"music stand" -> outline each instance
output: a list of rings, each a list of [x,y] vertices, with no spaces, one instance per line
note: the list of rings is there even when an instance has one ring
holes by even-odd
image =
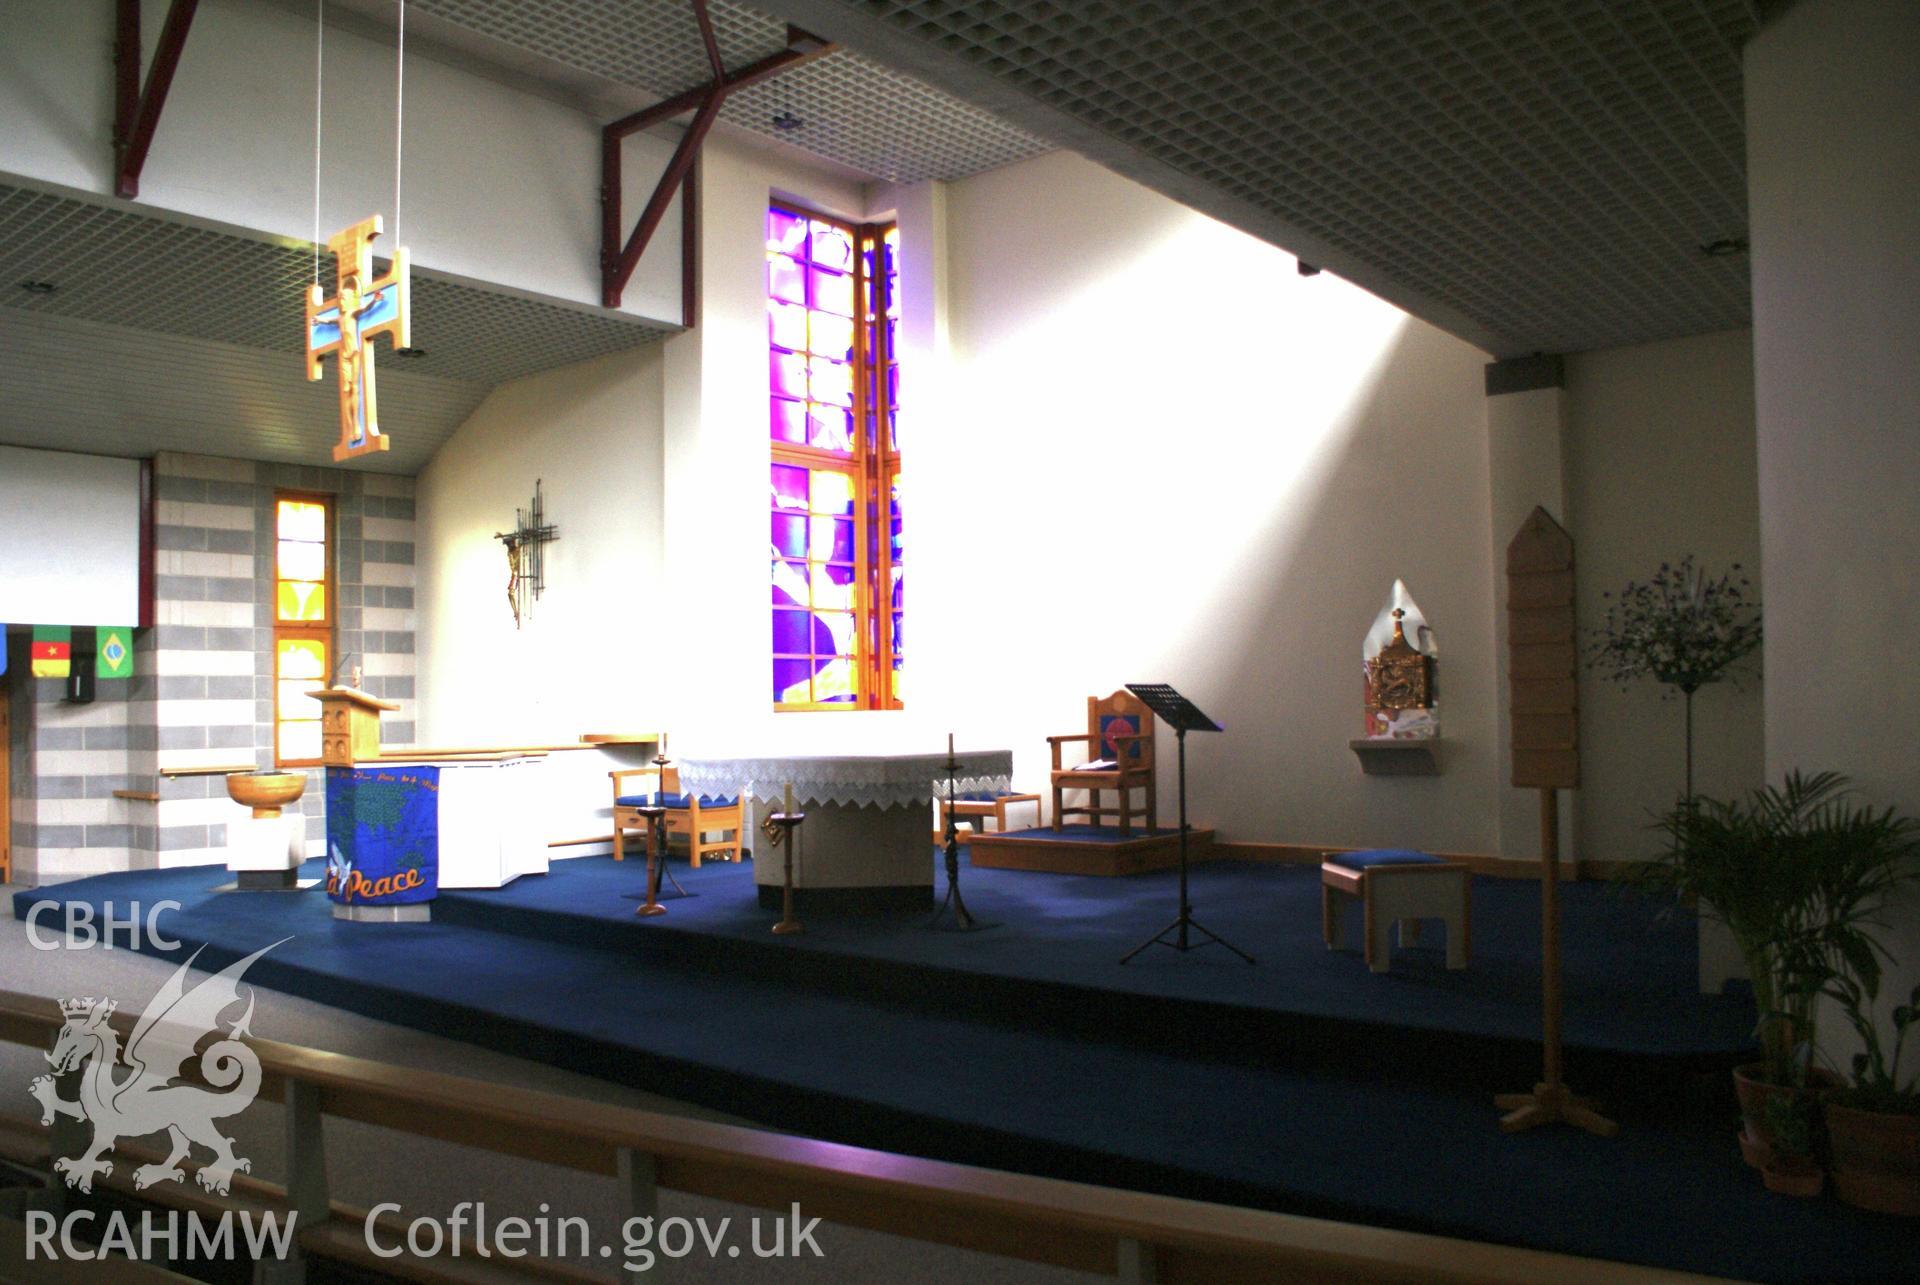
[[[1212,943],[1220,944],[1253,966],[1254,958],[1199,923],[1192,916],[1189,895],[1188,871],[1189,865],[1186,784],[1185,735],[1190,730],[1219,732],[1225,730],[1201,712],[1193,703],[1166,684],[1130,684],[1125,686],[1175,731],[1178,745],[1179,812],[1179,912],[1175,921],[1122,957],[1119,962],[1123,965],[1152,945],[1159,944],[1184,952]],[[1208,940],[1191,943],[1189,930],[1202,934]]]

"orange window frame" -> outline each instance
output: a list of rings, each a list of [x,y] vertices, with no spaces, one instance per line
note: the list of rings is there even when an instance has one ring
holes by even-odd
[[[270,555],[273,559],[272,596],[274,619],[274,639],[272,670],[274,696],[272,729],[274,762],[279,767],[310,767],[322,764],[318,753],[311,757],[283,757],[281,753],[282,728],[288,723],[313,722],[317,731],[320,723],[317,710],[313,719],[290,719],[282,717],[282,682],[281,671],[281,644],[286,641],[316,642],[321,646],[322,673],[315,685],[326,686],[333,662],[333,635],[338,601],[335,577],[335,497],[329,494],[291,491],[275,491]],[[282,583],[315,583],[284,575],[280,560],[281,541],[280,520],[282,502],[313,504],[322,507],[322,547],[322,612],[320,618],[295,621],[282,620],[280,609]]]
[[[891,496],[900,475],[900,455],[890,427],[894,413],[890,368],[898,362],[889,342],[888,315],[892,303],[885,273],[867,274],[868,262],[877,262],[883,240],[898,229],[893,222],[856,224],[777,200],[770,208],[837,228],[852,240],[855,307],[852,452],[847,454],[775,439],[771,444],[771,462],[846,475],[852,483],[855,563],[853,588],[855,700],[851,701],[773,701],[775,711],[841,711],[904,708],[893,682],[894,639],[892,597]]]

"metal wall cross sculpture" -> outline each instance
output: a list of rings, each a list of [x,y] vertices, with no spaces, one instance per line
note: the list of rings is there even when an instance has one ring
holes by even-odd
[[[389,441],[378,429],[372,339],[386,333],[397,351],[411,346],[408,256],[405,246],[396,247],[388,274],[377,278],[373,275],[371,245],[382,232],[382,218],[376,214],[333,235],[327,245],[336,258],[337,286],[333,299],[326,299],[318,282],[311,286],[306,308],[308,380],[322,379],[321,357],[337,355],[341,439],[332,452],[335,462],[388,449]]]
[[[535,492],[529,510],[517,509],[515,529],[509,532],[497,532],[495,537],[505,544],[509,565],[507,594],[518,629],[530,611],[532,602],[539,598],[544,588],[544,545],[558,538],[557,528],[545,519],[541,482],[537,479]]]

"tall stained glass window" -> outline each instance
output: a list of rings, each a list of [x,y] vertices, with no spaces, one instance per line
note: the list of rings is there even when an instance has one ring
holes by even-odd
[[[767,288],[771,459],[772,697],[777,709],[899,709],[903,687],[902,617],[903,585],[897,420],[897,228],[890,224],[853,225],[775,204],[767,219]]]
[[[275,760],[279,766],[311,766],[321,761],[321,707],[309,692],[328,683],[332,626],[331,577],[331,502],[326,496],[282,493],[275,498]]]

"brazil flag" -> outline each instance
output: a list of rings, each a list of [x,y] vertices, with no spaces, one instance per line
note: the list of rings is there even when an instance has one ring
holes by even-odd
[[[133,672],[132,631],[131,627],[101,626],[96,631],[96,678],[129,678]]]

